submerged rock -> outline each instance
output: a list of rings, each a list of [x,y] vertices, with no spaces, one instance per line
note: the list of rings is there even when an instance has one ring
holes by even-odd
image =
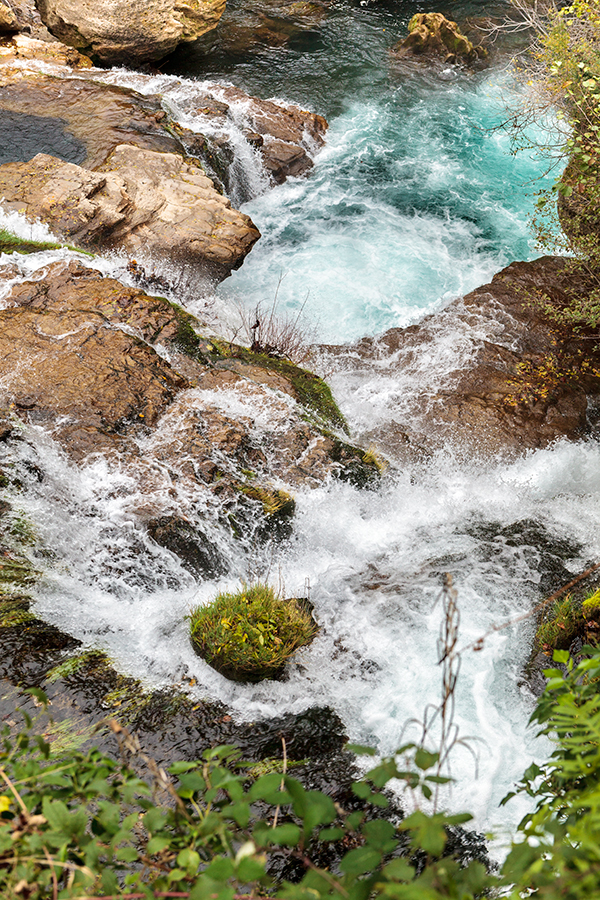
[[[64,43],[77,49],[101,63],[133,65],[160,60],[170,54],[180,43],[194,41],[216,26],[225,8],[225,0],[161,0],[108,0],[98,3],[81,2],[81,0],[38,0],[38,8],[45,24],[51,33]]]
[[[148,533],[157,544],[170,550],[181,559],[182,563],[194,573],[199,574],[207,578],[213,578],[226,572],[227,568],[216,546],[201,532],[191,523],[176,515],[167,515],[147,522]]]
[[[438,59],[447,64],[461,62],[469,65],[486,56],[486,50],[481,46],[475,46],[460,30],[457,24],[440,13],[417,13],[411,19],[408,25],[408,36],[397,44],[392,51],[396,58],[414,57],[428,59]]]
[[[222,53],[229,57],[238,56],[247,58],[249,54],[262,51],[266,48],[298,44],[316,34],[319,27],[329,14],[329,10],[334,4],[333,0],[297,0],[291,3],[280,0],[230,0],[217,28],[201,38],[197,48],[205,55]],[[178,52],[179,57],[188,51],[183,47]],[[189,52],[197,52],[195,47]]]

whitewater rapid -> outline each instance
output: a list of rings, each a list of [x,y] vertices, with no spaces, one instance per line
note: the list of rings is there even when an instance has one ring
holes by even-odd
[[[361,491],[340,481],[295,491],[297,508],[291,540],[249,551],[224,530],[209,503],[195,498],[197,522],[230,562],[228,577],[202,583],[185,571],[175,556],[151,542],[131,512],[144,498],[134,474],[113,458],[75,466],[41,429],[33,427],[13,452],[44,472],[43,479],[26,475],[19,508],[35,524],[41,547],[31,552],[43,576],[35,591],[37,613],[91,646],[105,649],[119,667],[151,685],[182,684],[196,696],[221,699],[240,722],[328,704],[340,714],[350,738],[389,754],[403,738],[407,721],[421,719],[426,705],[437,702],[441,688],[436,646],[441,621],[440,592],[445,572],[453,574],[461,615],[460,645],[470,644],[496,624],[526,613],[543,596],[548,559],[574,574],[600,552],[596,526],[600,512],[600,449],[596,441],[563,442],[512,461],[479,462],[440,452],[420,461],[389,467],[377,489]],[[325,49],[347,54],[329,67],[321,52],[271,55],[269,73],[264,59],[222,79],[265,80],[267,94],[308,105],[330,116],[330,135],[310,177],[269,190],[259,159],[242,136],[243,110],[234,110],[229,137],[236,151],[237,198],[264,234],[242,268],[212,296],[169,294],[194,313],[213,309],[215,330],[224,324],[239,301],[249,310],[278,296],[279,309],[294,313],[304,302],[308,324],[317,323],[320,342],[344,342],[416,321],[485,281],[509,261],[537,254],[528,222],[534,202],[532,180],[544,174],[544,163],[528,155],[512,158],[507,137],[493,128],[502,119],[507,72],[500,68],[476,76],[450,70],[440,79],[420,75],[402,82],[391,78],[385,65],[389,11],[355,10],[341,3],[338,17],[324,27]],[[478,777],[470,753],[456,750],[450,807],[472,809],[477,827],[500,831],[521,817],[517,804],[498,810],[498,801],[533,758],[547,755],[548,745],[536,742],[526,723],[534,702],[522,675],[535,623],[529,621],[487,637],[482,651],[463,655],[455,715],[462,737],[475,739]],[[192,606],[254,577],[268,578],[291,595],[303,594],[307,581],[321,631],[312,645],[300,653],[285,682],[234,685],[192,653],[185,618]],[[415,393],[444,381],[444,374],[468,363],[473,346],[458,323],[449,326],[409,367],[384,359],[362,372],[331,356],[324,372],[354,433],[403,417]],[[148,93],[162,93],[164,106],[184,127],[207,132],[211,124],[189,110],[205,81],[181,75],[146,75],[121,69],[81,74]],[[15,279],[27,278],[70,251],[50,251],[25,258],[2,257],[21,268]],[[124,257],[92,258],[77,256],[82,262],[130,284]],[[52,237],[42,227],[25,225],[14,218],[0,222],[30,240]],[[221,393],[211,399],[229,409],[237,398]],[[262,410],[256,408],[254,427],[260,435]]]

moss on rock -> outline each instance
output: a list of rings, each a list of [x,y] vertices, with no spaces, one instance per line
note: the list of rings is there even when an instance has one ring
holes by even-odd
[[[289,383],[296,399],[308,412],[316,416],[327,424],[348,433],[348,425],[336,402],[328,385],[318,376],[286,359],[255,352],[244,347],[215,339],[211,345],[213,355],[222,359],[234,358],[250,365],[255,365],[280,375]]]
[[[193,649],[212,667],[234,681],[255,683],[267,678],[276,678],[280,676],[287,661],[297,649],[310,643],[315,635],[317,628],[305,601],[295,599],[283,599],[268,585],[259,584],[251,586],[244,586],[239,592],[219,594],[211,604],[193,609],[190,614],[190,632]]]

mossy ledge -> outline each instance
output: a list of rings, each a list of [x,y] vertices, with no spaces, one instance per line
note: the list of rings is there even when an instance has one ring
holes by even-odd
[[[346,420],[336,403],[329,387],[319,376],[294,364],[289,360],[262,353],[257,353],[239,345],[217,339],[209,340],[198,338],[198,344],[193,353],[202,354],[203,361],[209,360],[216,364],[232,359],[275,372],[289,383],[297,400],[307,411],[320,419],[325,423],[348,434],[349,430]]]
[[[269,585],[268,584],[245,585],[237,592],[219,594],[212,603],[192,610],[189,617],[191,642],[195,652],[211,666],[231,680],[252,683],[280,677],[286,663],[298,648],[309,645],[318,630],[307,602],[296,598],[284,599]]]
[[[15,252],[26,255],[27,254],[51,250],[68,249],[92,257],[94,254],[71,245],[66,245],[58,242],[29,240],[19,237],[4,229],[0,229],[0,253],[10,254]]]

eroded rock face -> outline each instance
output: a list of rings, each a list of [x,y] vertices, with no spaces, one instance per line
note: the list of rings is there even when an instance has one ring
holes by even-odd
[[[11,7],[4,3],[0,3],[0,34],[4,35],[7,34],[12,34],[18,32],[20,29],[17,21],[17,17]]]
[[[75,48],[100,63],[128,65],[160,60],[173,51],[180,43],[194,41],[216,26],[225,8],[225,0],[119,0],[103,0],[101,4],[88,0],[38,0],[38,6],[42,19],[51,33],[64,43]]]
[[[249,139],[260,152],[267,170],[276,183],[281,183],[289,176],[304,175],[314,165],[309,150],[313,152],[323,146],[328,124],[323,117],[294,106],[286,106],[248,96],[238,88],[215,86],[214,92],[219,101],[228,104],[224,113],[228,113],[230,104],[237,103],[236,117],[242,117],[242,124]],[[197,111],[207,109],[212,118],[218,118],[213,105],[209,103],[206,107],[200,107]],[[240,104],[244,109],[240,114]]]
[[[124,248],[129,254],[176,260],[182,264],[197,264],[211,276],[220,280],[240,265],[260,234],[248,217],[232,209],[229,200],[218,193],[200,167],[184,161],[180,155],[149,151],[128,145],[119,145],[98,173],[40,153],[28,163],[11,163],[0,167],[0,191],[4,208],[23,212],[27,217],[45,221],[58,236],[84,247],[95,248]]]
[[[589,428],[588,408],[596,405],[600,396],[600,357],[595,340],[581,340],[593,334],[575,334],[559,326],[544,310],[545,305],[564,305],[571,291],[586,291],[586,285],[573,274],[567,259],[547,257],[528,263],[514,263],[495,276],[490,284],[480,287],[441,312],[408,329],[393,329],[380,336],[359,341],[348,354],[340,349],[346,365],[355,369],[359,377],[369,378],[372,364],[380,371],[387,364],[390,378],[410,385],[411,396],[394,394],[386,382],[391,398],[381,424],[362,435],[362,441],[371,440],[384,452],[398,459],[423,452],[449,446],[484,455],[540,448],[561,437],[578,438]]]
[[[197,336],[198,321],[163,299],[150,297],[140,290],[124,286],[79,263],[56,262],[38,274],[38,279],[15,284],[5,300],[9,307],[0,311],[0,403],[27,422],[43,425],[76,462],[98,453],[118,456],[119,466],[131,477],[132,491],[122,507],[162,545],[178,555],[189,569],[212,577],[226,568],[221,554],[198,528],[198,507],[249,540],[288,534],[295,503],[288,492],[296,485],[313,486],[334,475],[354,477],[361,465],[365,477],[372,473],[360,452],[330,434],[326,420],[317,421],[315,409],[298,403],[297,377],[317,378],[290,365],[288,376],[269,369],[267,363],[232,345],[219,345]],[[7,271],[5,277],[14,279],[15,271]]]
[[[469,64],[486,56],[486,51],[483,47],[474,45],[466,36],[462,34],[457,24],[449,20],[440,13],[417,13],[411,19],[408,25],[409,35],[392,49],[397,58],[418,57],[438,59],[445,63],[454,63],[459,62]]]

